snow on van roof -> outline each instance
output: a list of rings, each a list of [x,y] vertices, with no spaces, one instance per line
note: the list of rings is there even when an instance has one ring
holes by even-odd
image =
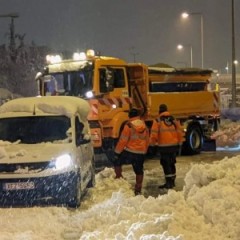
[[[86,119],[90,109],[89,103],[85,100],[77,97],[67,96],[45,96],[43,97],[30,97],[14,99],[7,102],[0,107],[0,113],[9,113],[13,112],[18,113],[16,112],[23,113],[34,113],[38,114],[44,113],[51,114],[64,115],[70,117],[78,113],[84,119]]]

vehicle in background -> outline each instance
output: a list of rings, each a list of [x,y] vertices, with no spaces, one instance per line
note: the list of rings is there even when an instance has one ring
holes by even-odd
[[[94,186],[95,182],[95,165],[93,148],[90,138],[90,131],[87,118],[90,108],[88,102],[82,99],[74,97],[64,97],[60,96],[54,97],[49,96],[47,97],[37,97],[21,98],[9,101],[0,107],[0,206],[47,204],[65,205],[71,207],[79,207],[82,195],[86,192],[87,188]]]
[[[97,164],[101,163],[104,158],[101,154],[106,154],[110,159],[124,124],[128,119],[128,112],[133,107],[139,109],[142,117],[150,128],[152,123],[152,120],[158,116],[158,108],[161,103],[167,104],[170,112],[178,119],[180,120],[186,133],[186,140],[183,146],[183,151],[187,154],[197,154],[203,149],[203,145],[210,137],[213,131],[217,130],[219,119],[220,106],[219,97],[219,92],[217,88],[213,90],[209,88],[212,71],[208,69],[178,69],[171,67],[153,67],[140,63],[128,63],[121,59],[117,58],[95,55],[94,51],[90,50],[85,53],[75,53],[72,59],[65,60],[61,60],[60,56],[48,56],[49,64],[40,72],[36,76],[39,89],[39,94],[43,96],[50,95],[66,95],[77,96],[88,100],[91,106],[91,110],[88,116]]]

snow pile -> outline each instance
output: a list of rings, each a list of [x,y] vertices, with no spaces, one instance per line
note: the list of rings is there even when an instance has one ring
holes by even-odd
[[[230,159],[226,157],[219,162],[216,162],[210,165],[209,164],[201,165],[194,165],[185,177],[185,181],[184,194],[188,205],[196,209],[199,215],[203,217],[205,222],[221,229],[222,234],[228,239],[239,239],[240,233],[240,216],[239,212],[240,206],[240,157],[239,155]]]
[[[240,146],[240,122],[233,122],[229,120],[225,120],[224,119],[223,124],[220,125],[220,129],[214,133],[211,137],[211,138],[216,140],[216,146],[219,147],[227,148],[238,147]]]
[[[9,240],[24,239],[39,240],[45,239],[84,240],[88,239],[95,240],[116,239],[120,240],[131,239],[189,240],[221,240],[225,239],[238,240],[240,235],[239,224],[240,226],[240,214],[238,214],[240,207],[240,156],[230,158],[226,158],[221,161],[210,164],[198,164],[192,166],[185,179],[186,184],[182,192],[178,192],[171,190],[165,195],[160,195],[156,198],[152,197],[144,198],[144,196],[133,196],[133,192],[129,183],[123,179],[114,179],[114,173],[112,169],[106,168],[96,175],[96,187],[91,189],[84,198],[81,207],[76,210],[69,210],[65,208],[50,207],[42,208],[35,207],[18,209],[20,208],[0,209],[0,223],[1,229],[0,240]]]

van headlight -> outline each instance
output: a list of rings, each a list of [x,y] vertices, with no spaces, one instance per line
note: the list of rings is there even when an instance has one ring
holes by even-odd
[[[67,168],[72,164],[72,160],[70,155],[69,154],[65,154],[63,155],[62,155],[56,158],[55,162],[55,166],[57,170],[61,170],[62,169]]]

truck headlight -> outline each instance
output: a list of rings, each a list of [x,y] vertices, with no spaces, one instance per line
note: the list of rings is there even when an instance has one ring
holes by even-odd
[[[55,165],[56,169],[59,170],[66,168],[70,166],[72,162],[71,156],[69,154],[65,154],[63,155],[62,155],[56,158]]]
[[[86,92],[85,96],[88,98],[92,98],[94,94],[93,93],[92,91],[87,91],[89,92]]]

